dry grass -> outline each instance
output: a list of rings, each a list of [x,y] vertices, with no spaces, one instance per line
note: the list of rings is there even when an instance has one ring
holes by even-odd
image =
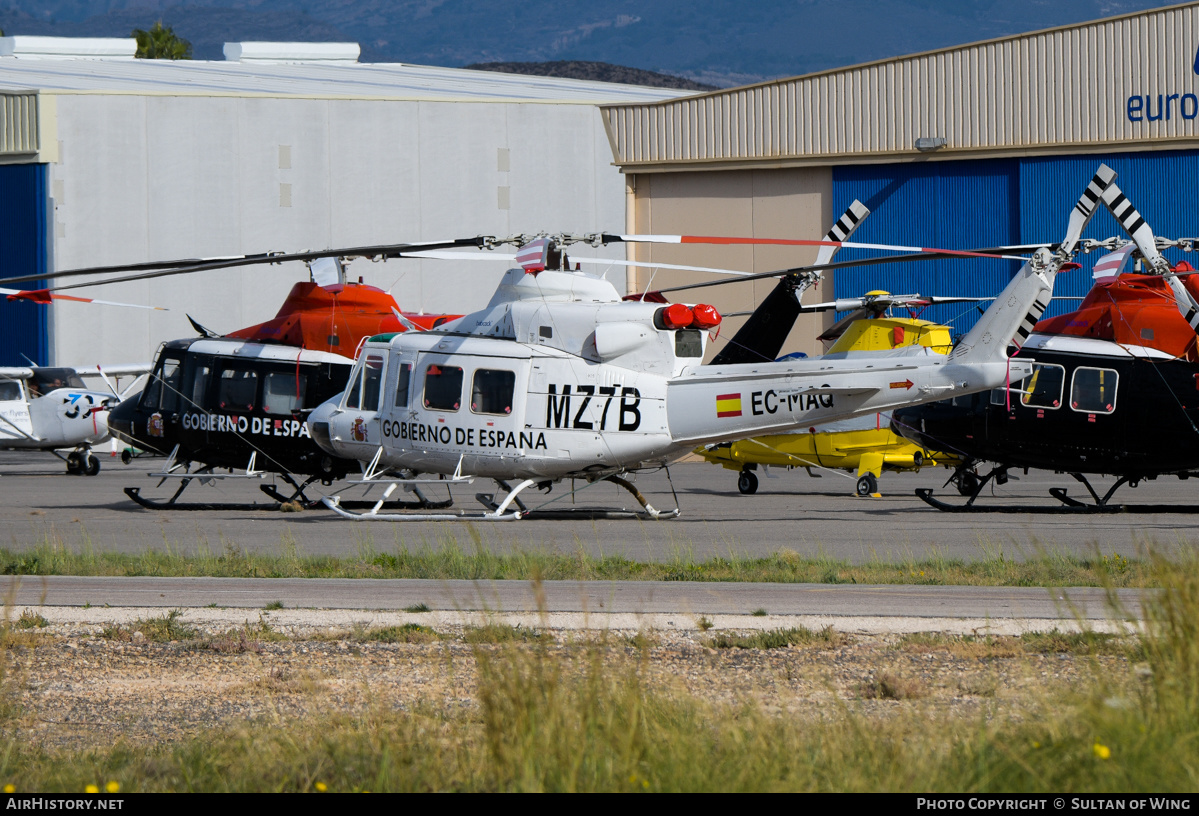
[[[848,642],[848,637],[829,626],[817,631],[802,627],[783,628],[746,634],[719,634],[712,638],[709,645],[717,649],[771,649],[798,646],[826,649],[834,649]]]
[[[859,694],[865,699],[881,699],[902,701],[920,699],[928,696],[928,689],[924,682],[917,678],[904,677],[889,671],[883,671],[861,685]]]

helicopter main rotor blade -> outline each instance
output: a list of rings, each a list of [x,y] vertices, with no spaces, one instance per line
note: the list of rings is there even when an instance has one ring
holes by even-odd
[[[908,263],[921,261],[963,257],[959,255],[948,255],[937,252],[931,252],[869,258],[798,267],[748,275],[732,280],[723,279],[693,283],[660,289],[659,292],[673,292],[705,287],[767,279],[808,272],[842,269],[897,263]],[[1013,258],[1001,255],[978,254],[977,257],[1001,260],[1014,259],[1024,261],[1028,259],[1017,256]]]
[[[615,266],[655,268],[707,272],[743,277],[751,275],[752,273],[721,268],[714,268],[689,265],[634,261],[600,258],[592,258],[569,255],[569,260],[574,263],[596,266],[610,265]],[[487,261],[516,261],[516,254],[477,253],[435,250],[423,251],[406,253],[404,257],[413,258],[425,258],[445,260]]]
[[[934,253],[949,256],[984,257],[1000,257],[1010,260],[1026,261],[1025,257],[984,251],[945,249],[941,248],[825,240],[757,238],[678,235],[620,235],[602,234],[600,239],[605,242],[684,244],[751,245],[807,246],[923,253]]]
[[[777,358],[800,313],[800,306],[804,292],[819,282],[822,276],[820,270],[780,277],[774,287],[712,361],[714,365],[753,363]],[[816,267],[831,263],[842,244],[852,236],[871,211],[856,198],[824,236],[825,245],[819,248],[815,262]]]
[[[67,295],[55,294],[48,289],[30,290],[20,290],[0,288],[0,295],[5,295],[8,301],[25,300],[44,305],[48,304],[55,300],[61,300],[90,303],[105,305],[156,310],[170,310],[165,307],[119,302]]]
[[[0,279],[0,285],[61,278],[122,272],[145,272],[139,275],[129,275],[97,282],[103,283],[145,279],[162,276],[264,264],[278,264],[291,261],[307,261],[331,257],[345,257],[398,258],[413,250],[464,247],[470,246],[485,247],[489,239],[482,235],[473,238],[399,244],[394,244],[277,254],[265,253],[170,262],[155,262],[64,270]]]

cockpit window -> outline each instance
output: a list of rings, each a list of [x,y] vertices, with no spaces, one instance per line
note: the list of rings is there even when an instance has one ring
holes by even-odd
[[[343,407],[349,409],[358,409],[361,401],[361,372],[362,364],[356,365],[351,373],[344,402]]]
[[[424,389],[424,408],[445,411],[458,411],[460,406],[463,378],[463,368],[434,364],[427,367]]]
[[[18,382],[11,380],[0,380],[0,401],[12,401],[21,399],[21,390]]]
[[[677,330],[675,340],[675,352],[677,357],[699,358],[703,356],[703,346],[699,330]]]
[[[182,362],[179,358],[163,356],[160,361],[146,389],[141,403],[143,408],[154,410],[174,411],[178,410],[182,375]]]
[[[1118,372],[1111,369],[1080,367],[1074,371],[1071,394],[1071,406],[1073,410],[1089,413],[1111,413],[1115,410],[1118,379]]]
[[[294,372],[273,372],[266,374],[263,398],[263,409],[267,414],[280,415],[290,414],[303,408],[307,379],[304,375],[297,377]]]
[[[345,408],[376,412],[379,408],[384,367],[384,356],[380,354],[367,354],[352,371],[344,404]]]
[[[363,373],[363,394],[361,406],[361,410],[377,411],[379,407],[384,368],[384,357],[380,354],[367,354]]]
[[[75,370],[67,368],[38,367],[33,369],[33,375],[30,382],[31,390],[40,395],[48,393],[56,389],[65,387],[72,388],[85,389],[86,385]]]
[[[244,369],[228,368],[221,371],[218,390],[218,407],[223,410],[242,411],[250,411],[254,409],[257,391],[258,375],[256,371]]]
[[[1061,407],[1065,368],[1059,365],[1043,364],[1038,363],[1033,365],[1033,373],[1018,386],[1013,386],[1013,392],[1019,391],[1021,404],[1030,407],[1056,409]]]
[[[516,373],[509,371],[479,369],[474,374],[470,409],[473,413],[503,415],[511,415]]]

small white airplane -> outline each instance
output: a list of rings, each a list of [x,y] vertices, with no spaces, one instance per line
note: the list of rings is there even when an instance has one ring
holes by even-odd
[[[521,248],[486,308],[429,331],[376,336],[363,344],[345,392],[314,409],[306,422],[311,436],[329,454],[365,462],[362,483],[388,485],[383,497],[367,513],[352,513],[340,506],[339,497],[325,497],[325,504],[347,518],[371,520],[461,520],[464,515],[379,513],[397,486],[420,493],[421,486],[464,484],[479,476],[494,479],[507,495],[484,499],[491,509],[480,520],[516,520],[528,511],[518,496],[531,485],[546,489],[563,478],[613,482],[631,491],[650,518],[674,517],[679,511],[656,511],[624,477],[628,472],[665,466],[699,446],[785,431],[996,388],[1031,373],[1032,360],[1009,359],[1009,346],[1022,344],[1050,301],[1056,273],[1069,262],[1097,203],[1116,174],[1102,164],[1070,214],[1066,238],[1055,250],[1039,247],[971,330],[947,356],[919,345],[887,351],[851,351],[785,362],[702,365],[706,335],[722,318],[711,306],[624,301],[607,281],[576,271],[551,239],[540,238]]]
[[[91,451],[91,447],[110,439],[107,421],[108,411],[136,386],[142,375],[150,371],[150,363],[109,367],[74,368],[31,366],[23,367],[0,367],[0,448],[14,450],[35,450],[51,452],[66,462],[67,472],[76,475],[94,475],[100,471],[100,461]],[[102,379],[108,387],[108,391],[90,390],[82,378],[95,376]],[[135,381],[119,394],[110,377],[135,376]]]

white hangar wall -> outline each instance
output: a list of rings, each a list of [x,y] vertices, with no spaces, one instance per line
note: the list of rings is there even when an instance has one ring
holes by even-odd
[[[593,104],[413,101],[42,92],[41,105],[52,108],[58,159],[50,164],[52,268],[63,269],[154,260],[548,231],[624,231],[625,183],[612,158],[599,112]],[[194,334],[186,315],[219,332],[236,329],[271,318],[294,281],[308,278],[302,264],[221,271],[87,288],[78,295],[166,307],[165,312],[57,302],[51,309],[50,360],[62,364],[146,360],[163,340]],[[484,306],[505,263],[393,260],[384,264],[356,261],[349,272],[392,292],[405,310],[464,312]],[[607,276],[623,290],[624,269],[615,268]],[[620,247],[587,252],[622,259]]]

